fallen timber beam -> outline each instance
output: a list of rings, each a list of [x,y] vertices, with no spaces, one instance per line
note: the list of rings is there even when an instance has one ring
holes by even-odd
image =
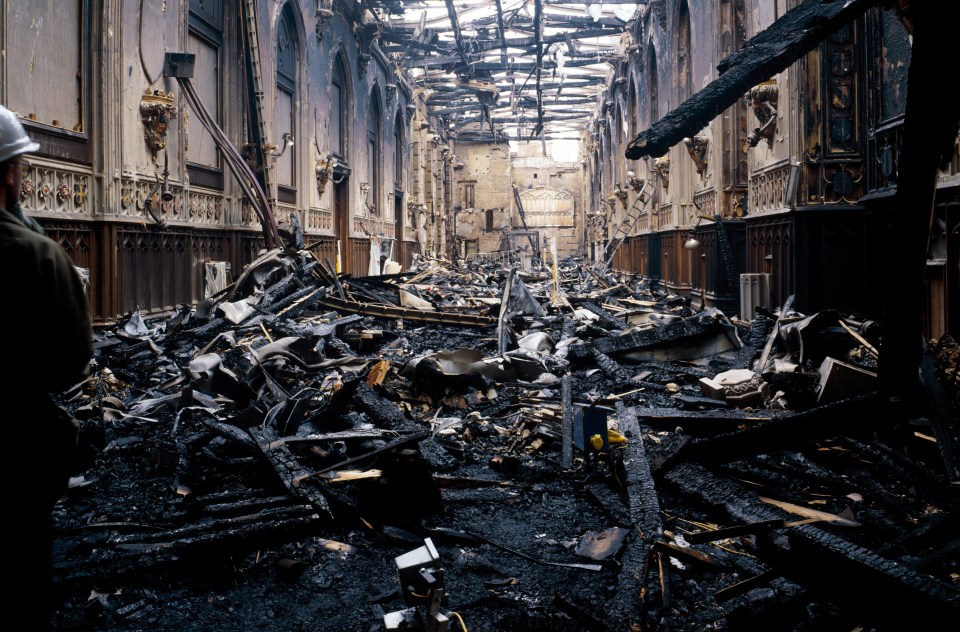
[[[906,629],[935,629],[940,625],[933,622],[956,620],[960,612],[960,590],[928,575],[917,572],[897,561],[885,558],[813,524],[798,524],[782,532],[777,530],[757,540],[761,553],[783,575],[836,604],[854,608],[862,615],[876,618],[886,624],[899,620]],[[747,524],[771,520],[789,519],[791,515],[764,502],[732,480],[717,476],[699,464],[684,463],[665,473],[664,480],[682,493],[719,511],[735,522]]]
[[[195,537],[177,537],[176,532],[162,532],[168,539],[150,543],[129,541],[117,544],[114,548],[97,546],[86,556],[81,558],[68,552],[59,554],[54,568],[55,582],[65,585],[75,582],[88,585],[93,577],[107,585],[114,584],[127,577],[153,571],[160,571],[179,564],[188,564],[217,555],[232,556],[243,550],[256,550],[272,542],[286,542],[291,537],[304,537],[315,534],[322,517],[311,508],[306,509],[290,508],[291,516],[271,516],[266,519],[258,513],[241,520],[233,519],[233,523],[223,523],[224,529],[213,532],[214,527],[207,523],[202,525],[209,530]],[[90,543],[82,538],[73,549],[89,551]]]
[[[569,470],[573,464],[573,413],[572,404],[571,377],[569,373],[566,373],[561,380],[562,422],[562,443],[561,462],[563,468]]]
[[[877,393],[870,393],[794,414],[778,416],[770,420],[742,429],[710,437],[693,439],[682,451],[683,458],[705,463],[722,463],[776,450],[780,447],[857,430],[874,431],[878,429],[879,420],[884,419],[882,404]]]
[[[319,305],[344,312],[393,319],[401,319],[412,322],[438,323],[452,325],[483,327],[496,323],[494,319],[486,316],[427,310],[412,309],[386,305],[367,304],[345,299],[341,299],[331,296],[327,296],[316,301]]]
[[[253,427],[248,430],[262,452],[274,469],[287,489],[295,496],[305,499],[329,518],[333,517],[329,504],[323,493],[321,481],[309,476],[310,472],[304,469],[287,446],[272,429],[265,427]]]
[[[715,323],[710,326],[705,326],[692,319],[683,319],[664,325],[631,332],[624,335],[603,337],[595,340],[590,344],[578,344],[570,346],[570,352],[574,358],[585,358],[591,356],[594,350],[610,355],[648,348],[655,348],[670,342],[692,338],[719,329],[719,323]]]
[[[703,412],[689,411],[666,408],[648,407],[635,407],[635,413],[644,425],[663,430],[676,431],[679,426],[683,433],[693,435],[701,434],[713,436],[723,433],[745,425],[753,425],[771,421],[773,417],[746,412],[740,409],[726,410],[714,410]]]
[[[631,622],[640,610],[640,598],[645,577],[643,571],[655,543],[662,535],[659,502],[650,467],[643,444],[643,435],[633,409],[625,407],[621,401],[616,403],[620,431],[628,442],[622,453],[622,461],[626,483],[627,504],[632,537],[628,540],[621,564],[621,571],[616,591],[606,610],[606,620],[611,630],[631,630]]]
[[[356,387],[352,402],[358,409],[390,430],[416,433],[420,432],[420,426],[401,411],[395,404],[384,397],[375,389],[364,382],[359,382]],[[457,465],[458,461],[452,456],[432,438],[420,442],[420,454],[435,471],[451,469]],[[428,439],[426,435],[420,439]]]

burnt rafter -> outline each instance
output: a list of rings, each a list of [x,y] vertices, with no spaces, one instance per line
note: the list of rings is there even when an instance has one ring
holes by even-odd
[[[559,134],[568,135],[584,128],[594,113],[596,100],[609,80],[609,64],[623,56],[621,37],[631,23],[619,18],[613,7],[589,14],[573,12],[564,0],[528,0],[516,3],[480,0],[419,0],[381,15],[381,50],[397,59],[409,71],[413,83],[425,91],[427,110],[434,115],[475,119],[489,125],[488,138],[544,138]],[[457,136],[466,131],[459,125],[450,135]]]

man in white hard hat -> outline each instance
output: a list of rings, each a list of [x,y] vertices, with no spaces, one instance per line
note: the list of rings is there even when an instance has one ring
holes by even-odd
[[[15,544],[6,555],[8,579],[3,600],[12,607],[6,612],[24,620],[23,629],[46,630],[50,628],[52,553],[51,511],[65,490],[77,458],[77,424],[56,402],[53,397],[87,377],[93,352],[91,321],[83,283],[71,259],[57,243],[44,235],[33,220],[24,216],[19,207],[23,176],[29,165],[25,155],[40,148],[27,134],[16,114],[0,105],[0,269],[4,276],[4,303],[0,310],[0,331],[4,332],[4,358],[8,374],[0,382],[0,401],[5,405],[4,434],[9,449],[4,460],[5,504],[11,513],[6,526],[14,531],[7,541]]]

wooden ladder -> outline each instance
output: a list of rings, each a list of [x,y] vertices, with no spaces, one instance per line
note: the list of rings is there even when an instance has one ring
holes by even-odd
[[[654,187],[650,181],[646,180],[642,185],[635,200],[617,227],[605,248],[606,257],[603,267],[609,269],[616,253],[625,239],[633,229],[639,219],[644,213],[652,200]]]

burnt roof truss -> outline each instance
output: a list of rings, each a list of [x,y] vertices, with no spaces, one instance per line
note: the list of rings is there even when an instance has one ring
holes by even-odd
[[[644,9],[645,2],[588,4],[557,0],[415,0],[403,3],[402,12],[394,3],[374,1],[370,3],[379,9],[383,32],[380,39],[381,50],[409,72],[415,88],[420,91],[430,112],[443,120],[445,137],[476,141],[578,139],[596,111],[597,102],[609,81],[612,65],[625,55],[623,36],[632,20]]]

